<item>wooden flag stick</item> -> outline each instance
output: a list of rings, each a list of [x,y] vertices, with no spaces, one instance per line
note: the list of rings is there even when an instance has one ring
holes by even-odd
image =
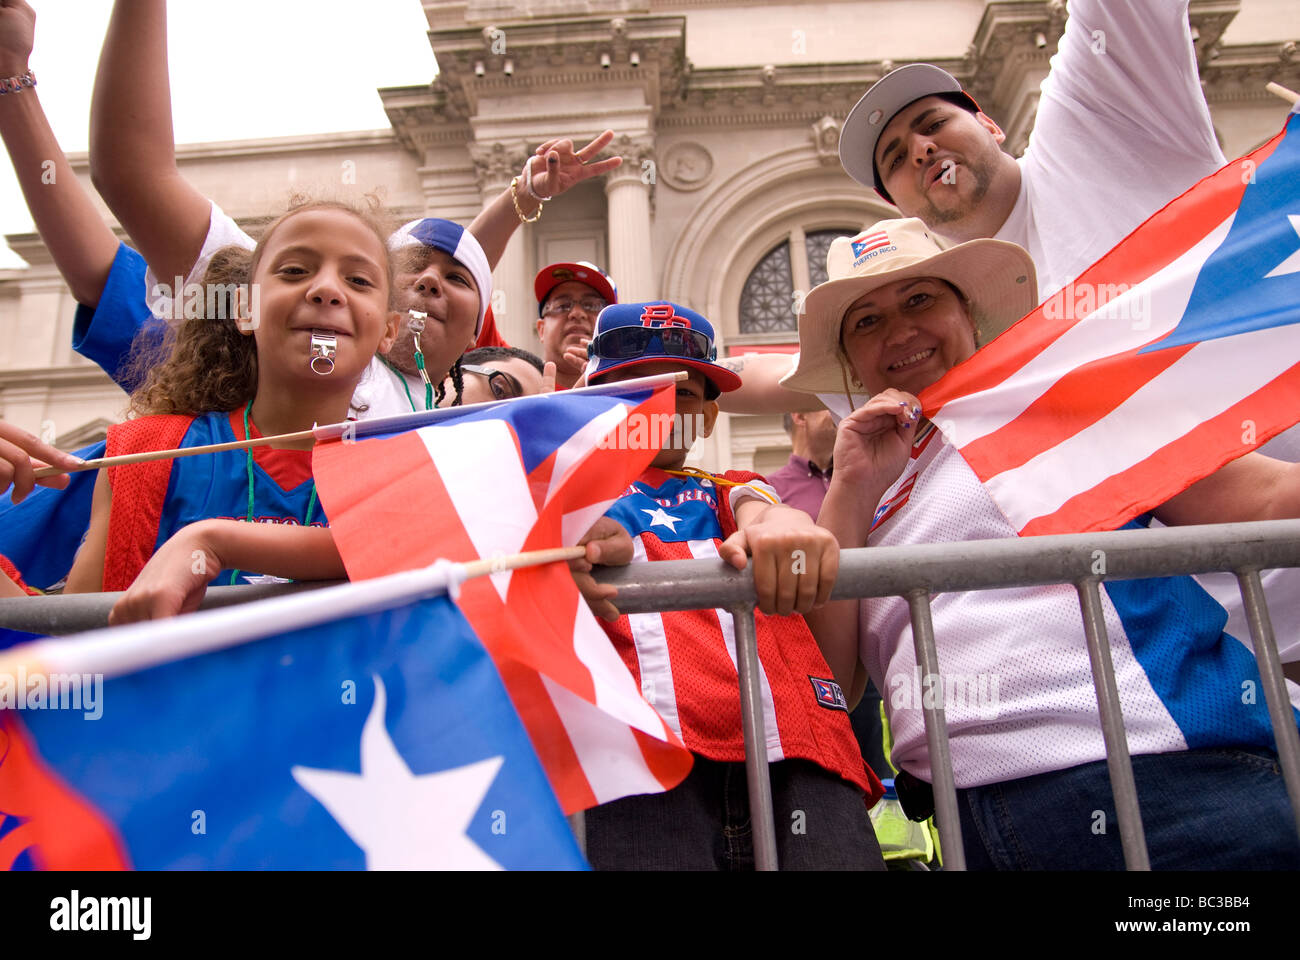
[[[61,474],[97,470],[115,466],[191,456],[201,454],[243,449],[315,438],[312,429],[287,434],[185,448],[146,452],[87,460],[77,466],[67,469],[49,466],[39,468],[34,471],[35,478],[40,479]]]
[[[58,467],[44,466],[35,469],[34,475],[37,480],[57,475],[103,469],[109,467],[176,458],[307,440],[328,439],[342,434],[354,420],[302,431],[252,439],[168,450],[153,451],[88,460],[77,466],[66,470]],[[669,377],[677,381],[688,379],[689,374],[683,370],[675,373],[624,381],[624,385],[633,384],[641,380],[653,381]],[[511,402],[507,400],[467,405],[454,409],[464,411],[492,403]],[[586,390],[599,391],[598,387],[569,390],[567,395],[582,395]]]
[[[240,615],[238,604],[186,615],[184,630],[177,621],[169,619],[20,644],[0,652],[0,678],[68,673],[101,673],[107,678],[127,675],[151,667],[258,640],[271,635],[352,616],[388,609],[447,591],[447,573],[434,566],[384,577],[262,600],[261,616],[252,621]],[[585,557],[583,545],[532,551],[460,564],[466,578]]]
[[[585,556],[585,546],[573,546],[530,551],[503,557],[483,559],[463,564],[467,579],[493,573],[553,562],[579,559]]]
[[[1300,94],[1285,87],[1275,82],[1270,82],[1266,84],[1266,90],[1270,92],[1294,106],[1300,101]]]

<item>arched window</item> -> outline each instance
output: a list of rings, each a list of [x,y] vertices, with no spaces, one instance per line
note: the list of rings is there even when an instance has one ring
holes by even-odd
[[[739,317],[739,326],[741,334],[774,332],[796,328],[796,319],[792,309],[794,287],[788,239],[766,254],[749,275],[742,290]]]
[[[805,243],[811,284],[815,286],[825,282],[828,278],[826,270],[826,258],[832,241],[837,237],[853,235],[857,232],[853,227],[841,229],[823,230],[807,234]]]
[[[825,265],[827,252],[834,237],[855,234],[856,227],[846,226],[841,228],[825,229],[807,233],[797,228],[764,255],[748,276],[741,293],[738,315],[740,335],[766,334],[797,331],[795,289],[808,289],[827,280]],[[804,278],[805,287],[798,281]]]

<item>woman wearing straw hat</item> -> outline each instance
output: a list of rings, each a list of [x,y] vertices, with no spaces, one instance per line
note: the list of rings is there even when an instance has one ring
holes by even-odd
[[[835,473],[819,517],[843,548],[997,538],[1017,535],[955,448],[923,418],[915,395],[1035,306],[1034,266],[1023,248],[983,238],[942,251],[918,219],[882,221],[856,237],[835,239],[828,255],[828,281],[810,292],[800,324],[800,355],[783,386],[808,392],[871,396],[840,423],[834,453]],[[937,595],[931,606],[967,861],[974,869],[1123,868],[1123,859],[1075,589],[1064,584]],[[1104,583],[1103,605],[1152,865],[1157,868],[1300,867],[1300,849],[1262,700],[1242,697],[1243,683],[1261,684],[1252,654],[1223,630],[1224,612],[1190,577]],[[925,782],[932,777],[922,717],[923,695],[912,643],[908,605],[901,597],[832,603],[807,617],[838,680],[848,690],[861,662],[884,696],[894,731],[894,765]],[[1152,512],[1164,522],[1182,524],[1300,515],[1300,479],[1293,466],[1252,454],[1235,461]],[[1300,706],[1300,687],[1290,683],[1292,705]]]

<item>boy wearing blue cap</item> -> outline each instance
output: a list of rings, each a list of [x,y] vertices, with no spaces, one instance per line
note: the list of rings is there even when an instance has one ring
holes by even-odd
[[[713,328],[702,315],[669,302],[611,305],[600,313],[588,351],[587,382],[596,383],[685,370],[690,378],[677,384],[677,417],[658,457],[607,513],[633,537],[633,562],[716,558],[741,569],[752,561],[760,611],[755,616],[764,721],[776,819],[779,864],[786,869],[884,869],[866,810],[881,794],[881,785],[862,760],[848,720],[845,700],[800,613],[827,601],[839,560],[837,543],[803,512],[781,505],[775,492],[756,474],[735,470],[719,476],[683,469],[692,439],[710,434],[718,412],[716,397],[741,385],[738,376],[717,364]],[[727,610],[717,609],[624,615],[603,625],[646,696],[696,757],[689,778],[668,793],[625,798],[586,812],[588,858],[596,869],[744,869],[752,866],[753,852],[746,785],[733,619]]]

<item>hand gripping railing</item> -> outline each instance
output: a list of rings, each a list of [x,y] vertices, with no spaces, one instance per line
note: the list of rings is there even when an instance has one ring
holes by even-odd
[[[930,597],[936,593],[1067,583],[1079,591],[1084,635],[1089,650],[1126,866],[1131,870],[1150,869],[1098,587],[1099,582],[1231,570],[1239,579],[1292,811],[1300,836],[1300,736],[1297,732],[1260,583],[1258,570],[1300,566],[1300,520],[1277,521],[849,550],[841,553],[839,572],[832,599],[902,596],[910,605],[917,662],[924,675],[939,675],[938,655],[930,619]],[[755,838],[755,859],[758,869],[775,869],[775,829],[767,780],[762,711],[758,704],[752,645],[743,657],[739,648],[753,644],[754,593],[751,576],[710,561],[674,561],[602,571],[601,580],[619,586],[618,607],[624,613],[726,607],[735,615],[742,711]],[[946,869],[965,869],[954,779],[941,697],[922,701],[938,824]]]
[[[930,597],[936,593],[1069,583],[1079,592],[1083,631],[1092,667],[1126,867],[1132,870],[1150,869],[1098,585],[1101,581],[1155,577],[1229,570],[1238,576],[1293,816],[1300,836],[1300,743],[1259,578],[1259,570],[1300,566],[1300,520],[1277,521],[849,550],[843,552],[832,599],[900,596],[909,602],[917,662],[925,675],[939,676],[938,654],[930,618]],[[757,868],[776,869],[775,827],[767,765],[753,612],[755,596],[751,575],[714,560],[660,562],[600,570],[598,580],[618,586],[618,606],[623,613],[725,608],[734,615],[742,719]],[[69,633],[103,626],[116,595],[88,595],[0,600],[0,626],[36,633]],[[942,699],[924,698],[923,708],[938,823],[946,869],[965,869],[956,793]],[[210,589],[205,606],[259,598],[280,590],[248,587]]]

